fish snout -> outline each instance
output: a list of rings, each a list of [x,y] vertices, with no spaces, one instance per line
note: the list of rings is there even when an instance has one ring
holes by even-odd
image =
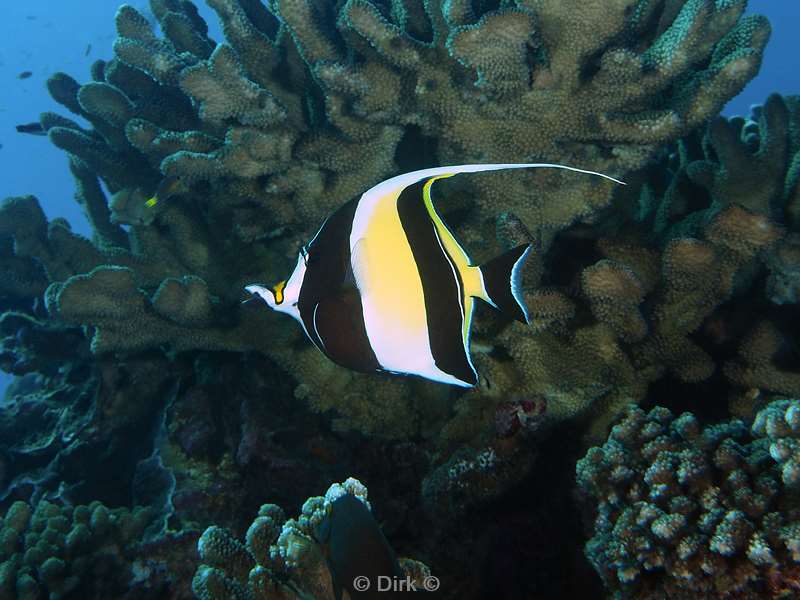
[[[272,291],[269,287],[257,284],[251,284],[244,287],[248,293],[252,294],[251,298],[243,301],[242,304],[249,304],[258,298],[261,298],[270,308],[274,309],[276,306],[275,298]]]

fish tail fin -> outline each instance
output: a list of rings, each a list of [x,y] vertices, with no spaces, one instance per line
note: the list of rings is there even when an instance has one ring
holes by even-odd
[[[522,244],[487,262],[479,267],[482,276],[483,292],[480,297],[499,310],[525,324],[529,323],[528,313],[522,294],[522,266],[532,250],[532,244]]]

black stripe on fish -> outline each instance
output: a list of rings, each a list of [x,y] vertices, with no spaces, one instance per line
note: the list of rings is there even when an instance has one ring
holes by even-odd
[[[298,299],[298,309],[308,335],[318,348],[336,363],[350,369],[365,372],[373,372],[379,369],[380,365],[370,344],[366,331],[360,294],[355,286],[352,270],[349,239],[358,199],[354,199],[341,207],[328,218],[315,237],[305,248],[306,271]]]
[[[431,350],[436,366],[442,371],[473,385],[477,382],[476,375],[469,362],[463,340],[464,306],[463,285],[460,274],[445,250],[425,205],[423,194],[426,181],[420,181],[404,189],[398,197],[397,208],[401,223],[409,243],[422,283],[428,333]]]

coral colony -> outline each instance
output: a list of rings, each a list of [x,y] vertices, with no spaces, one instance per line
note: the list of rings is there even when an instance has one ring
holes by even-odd
[[[14,375],[0,418],[0,599],[147,598],[255,599],[330,598],[353,582],[336,582],[330,557],[345,551],[317,533],[345,493],[363,501],[359,535],[377,522],[399,559],[390,563],[419,585],[436,575],[446,598],[612,597],[625,598],[787,598],[800,593],[800,318],[800,99],[773,95],[747,117],[722,118],[718,112],[758,71],[771,29],[765,18],[744,15],[746,0],[339,0],[209,0],[226,38],[214,41],[190,0],[150,0],[159,33],[141,10],[124,4],[117,12],[114,57],[96,61],[85,84],[59,72],[46,82],[63,113],[43,113],[39,125],[50,141],[65,152],[93,237],[78,236],[62,218],[48,221],[36,197],[8,197],[0,206],[0,367]],[[436,206],[477,263],[529,242],[534,247],[522,277],[530,326],[481,308],[475,314],[471,343],[479,384],[466,390],[416,378],[357,373],[336,366],[312,346],[296,323],[246,303],[245,284],[281,280],[326,216],[376,183],[403,172],[442,164],[555,162],[609,174],[628,185],[547,169],[479,173],[437,183]]]

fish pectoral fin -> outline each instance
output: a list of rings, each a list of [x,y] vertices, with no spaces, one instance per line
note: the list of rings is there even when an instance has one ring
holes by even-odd
[[[368,266],[366,258],[367,242],[366,238],[360,238],[351,248],[351,268],[347,271],[353,279],[355,288],[356,286],[362,295],[369,295],[369,287]]]
[[[352,263],[348,263],[345,267],[344,279],[342,280],[341,289],[346,291],[351,290],[357,288],[355,276],[353,269]]]

